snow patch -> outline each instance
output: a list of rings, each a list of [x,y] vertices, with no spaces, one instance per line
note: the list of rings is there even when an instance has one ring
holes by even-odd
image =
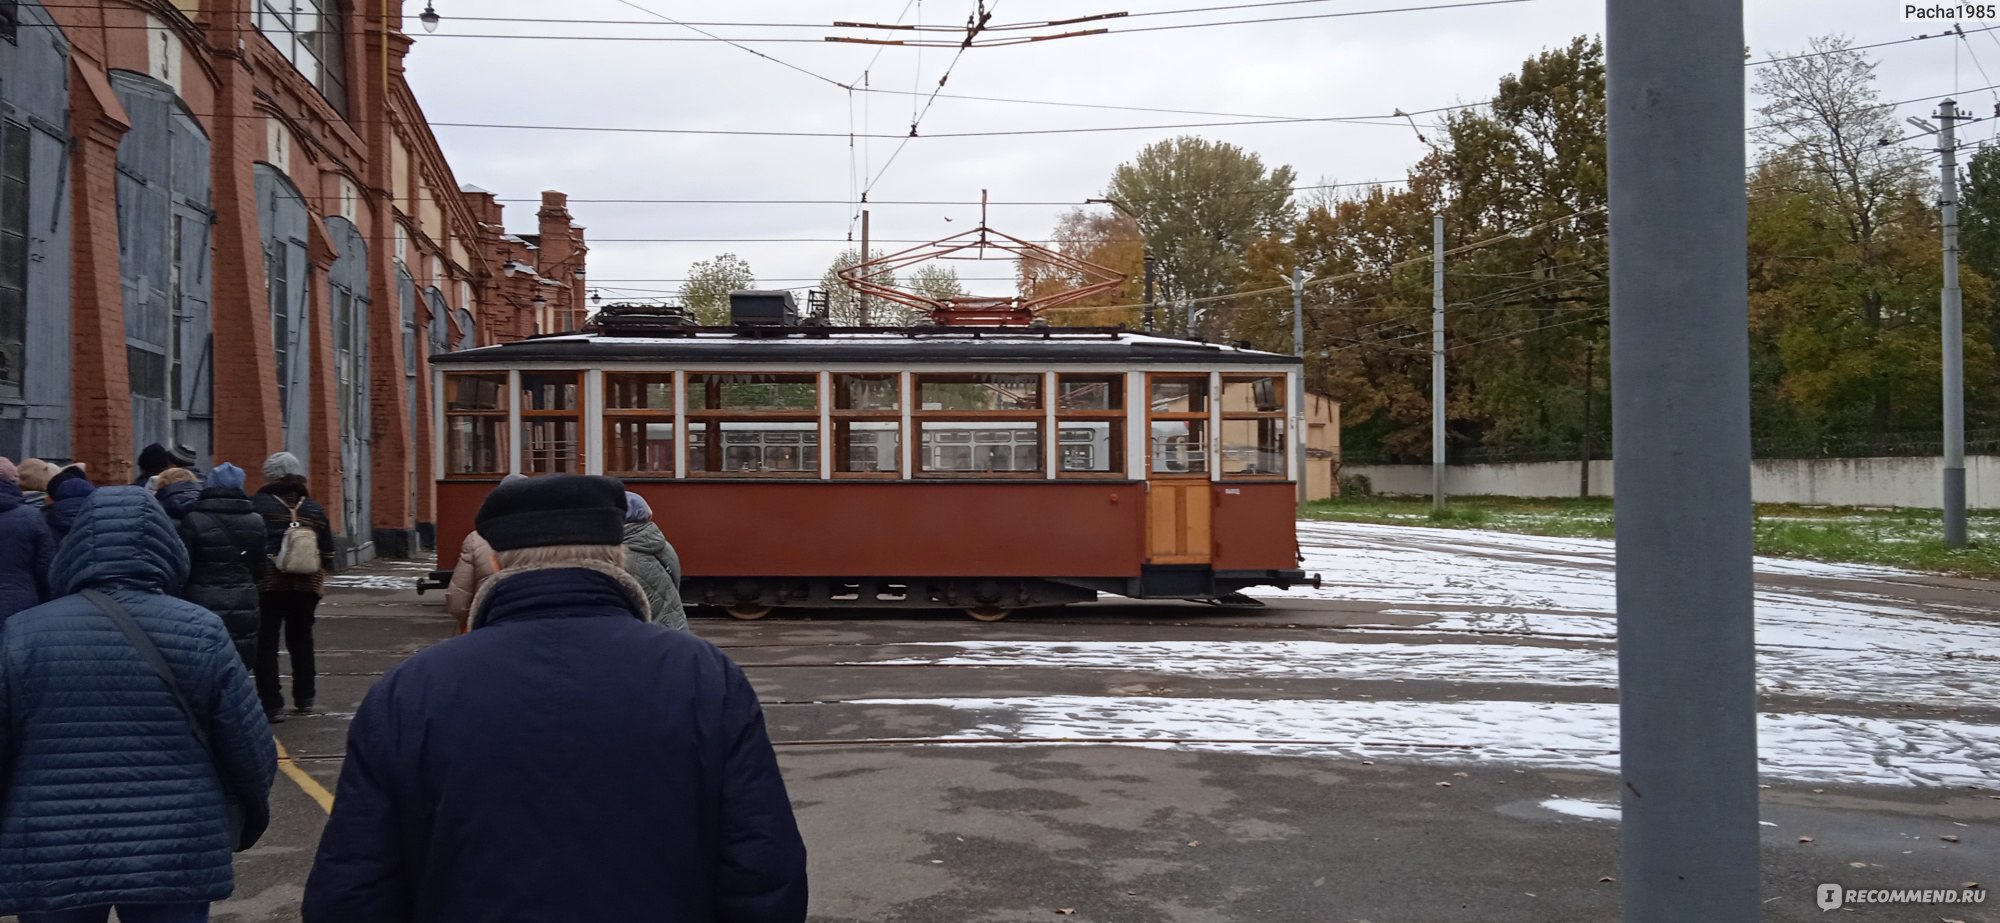
[[[900,666],[1020,667],[1144,672],[1196,677],[1270,677],[1348,681],[1397,681],[1616,689],[1618,677],[1615,649],[1606,646],[1552,647],[1508,644],[1282,641],[962,641],[901,644],[920,653],[874,664]],[[1759,652],[1759,688],[1765,693],[1847,702],[1962,706],[2000,701],[2000,659],[1945,658],[1883,652],[1862,658],[1846,651],[1777,647]]]
[[[1491,701],[1435,703],[1421,702],[1052,696],[1048,697],[855,700],[853,705],[944,708],[965,714],[980,723],[949,735],[955,739],[1031,740],[1056,745],[1099,744],[1345,759],[1391,759],[1449,764],[1500,764],[1544,770],[1618,772],[1618,706],[1610,704]],[[1992,786],[2000,782],[2000,729],[1955,721],[1863,718],[1831,715],[1763,714],[1758,718],[1761,776],[1772,781],[1921,787]]]
[[[1621,807],[1618,805],[1582,799],[1552,798],[1539,802],[1541,807],[1556,813],[1593,820],[1616,822],[1621,819]]]

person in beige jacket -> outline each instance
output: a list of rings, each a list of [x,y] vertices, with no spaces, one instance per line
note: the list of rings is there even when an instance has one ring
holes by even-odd
[[[461,634],[468,631],[473,602],[479,590],[498,570],[495,553],[476,530],[468,532],[462,543],[460,553],[446,595],[446,607]],[[527,478],[517,472],[502,479],[503,485]]]

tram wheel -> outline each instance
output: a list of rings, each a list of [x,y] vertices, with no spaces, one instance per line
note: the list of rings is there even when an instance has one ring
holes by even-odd
[[[995,606],[966,608],[965,613],[977,621],[986,622],[997,622],[1006,619],[1011,610]]]
[[[771,613],[773,607],[765,605],[751,604],[738,604],[726,608],[726,612],[733,618],[740,620],[751,621],[761,619]]]

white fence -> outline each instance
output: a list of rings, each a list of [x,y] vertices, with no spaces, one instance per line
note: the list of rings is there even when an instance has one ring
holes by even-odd
[[[1755,502],[1829,505],[1937,508],[1942,504],[1940,464],[1937,458],[1888,457],[1827,459],[1769,459],[1752,462],[1752,491]],[[1540,497],[1578,496],[1580,492],[1580,462],[1560,462],[1450,466],[1446,471],[1447,494]],[[1429,465],[1360,465],[1343,467],[1342,476],[1367,476],[1376,492],[1386,494],[1430,494],[1433,477]],[[1974,508],[2000,508],[2000,456],[1968,456],[1967,461],[1967,504]],[[1614,462],[1591,462],[1590,492],[1593,497],[1614,495]]]

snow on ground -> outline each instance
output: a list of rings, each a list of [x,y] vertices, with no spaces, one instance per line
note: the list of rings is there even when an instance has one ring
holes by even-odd
[[[328,588],[349,589],[398,590],[413,589],[418,581],[418,577],[406,575],[363,574],[338,574],[327,577],[325,583]]]
[[[1207,677],[1275,677],[1353,681],[1393,681],[1615,688],[1617,683],[1616,651],[1608,646],[1553,647],[1476,643],[1387,643],[1295,641],[1153,641],[1107,642],[968,641],[911,643],[903,646],[919,653],[878,663],[893,665],[1048,668],[1133,671]],[[1760,653],[1759,683],[1764,692],[1843,702],[1959,706],[2000,702],[2000,660],[1951,659],[1885,652],[1859,659],[1850,652],[1802,648],[1777,648]],[[1990,650],[2000,652],[2000,629]]]
[[[1323,575],[1323,586],[1257,591],[1257,596],[1378,602],[1395,606],[1434,605],[1449,611],[1439,630],[1486,631],[1535,635],[1610,637],[1616,604],[1611,541],[1338,523],[1300,522],[1305,571]],[[1968,614],[1971,610],[1946,606],[1924,607],[1886,595],[1831,590],[1815,595],[1767,587],[1756,591],[1759,647],[1795,647],[1934,655],[1943,651],[2000,653],[2000,624],[1959,622],[1947,616]],[[1893,569],[1759,558],[1756,567],[1765,574],[1884,582],[1916,575]]]
[[[851,701],[853,705],[945,708],[970,716],[980,723],[949,735],[951,739],[987,739],[1056,744],[1101,744],[1347,759],[1388,759],[1456,765],[1490,763],[1556,771],[1618,772],[1618,714],[1616,705],[1507,702],[1418,702],[1054,696],[1009,698],[874,699]],[[1771,781],[1829,784],[1869,784],[1914,787],[1993,786],[2000,783],[2000,728],[1954,721],[1857,718],[1831,715],[1765,714],[1759,717],[1761,775]]]
[[[1542,808],[1558,813],[1587,819],[1617,822],[1621,817],[1621,809],[1619,805],[1583,799],[1563,798],[1549,798],[1538,803]]]

